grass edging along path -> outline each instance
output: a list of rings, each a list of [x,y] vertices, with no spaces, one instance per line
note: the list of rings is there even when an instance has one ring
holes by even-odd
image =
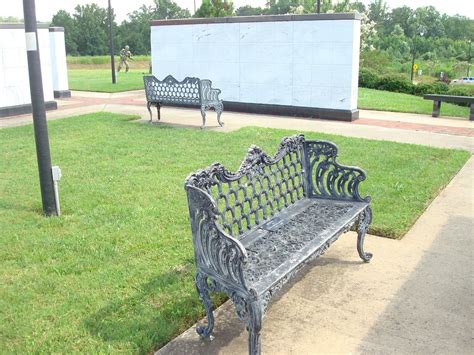
[[[1,179],[0,210],[0,317],[0,348],[5,352],[147,352],[162,345],[196,321],[204,313],[193,284],[193,251],[183,179],[191,172],[215,161],[224,162],[231,169],[237,168],[249,145],[256,142],[268,152],[274,152],[282,136],[294,133],[290,131],[256,128],[246,128],[230,133],[127,122],[131,116],[97,113],[50,122],[49,127],[53,163],[60,165],[63,175],[60,185],[62,217],[45,218],[40,215],[40,201],[32,125],[0,130],[0,175]],[[371,193],[373,200],[374,220],[371,232],[392,237],[401,237],[443,186],[447,184],[471,155],[467,152],[387,142],[364,140],[311,132],[306,134],[308,138],[332,140],[339,145],[341,163],[359,165],[367,171],[368,178],[362,185],[362,193]]]
[[[392,92],[365,88],[359,88],[358,107],[360,109],[400,112],[424,114],[431,115],[432,111],[433,101],[423,99],[423,97],[401,93]],[[440,116],[446,116],[461,117],[467,120],[469,116],[469,108],[448,103],[442,103]]]

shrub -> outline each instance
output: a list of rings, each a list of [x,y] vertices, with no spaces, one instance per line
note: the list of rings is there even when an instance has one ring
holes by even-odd
[[[460,96],[474,96],[474,87],[470,88],[471,87],[456,86],[452,86],[448,88],[447,94],[451,95]]]
[[[422,96],[426,94],[431,94],[435,93],[434,90],[434,85],[432,84],[419,84],[415,86],[414,87],[414,92],[413,92],[415,95]]]
[[[413,89],[413,94],[420,96],[422,96],[426,94],[446,94],[448,91],[449,87],[446,83],[442,82],[434,82],[436,83],[426,84],[419,84],[414,86]]]
[[[380,79],[379,77],[374,71],[367,69],[362,68],[359,72],[359,86],[362,87],[374,89],[378,86],[378,83]]]
[[[407,79],[401,77],[391,76],[387,76],[382,78],[381,78],[376,88],[380,90],[384,90],[394,92],[404,93],[409,94],[413,94],[413,84]]]
[[[435,92],[436,93],[440,94],[444,94],[448,92],[449,88],[448,84],[447,84],[444,82],[436,82],[431,85],[433,85],[433,89]]]

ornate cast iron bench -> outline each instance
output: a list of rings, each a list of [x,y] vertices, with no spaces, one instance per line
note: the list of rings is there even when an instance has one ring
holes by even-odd
[[[195,281],[196,288],[207,312],[207,325],[199,325],[196,332],[203,337],[210,337],[214,324],[210,291],[226,292],[235,305],[238,317],[246,323],[249,334],[249,354],[260,354],[260,332],[263,318],[271,297],[306,264],[323,253],[340,235],[355,226],[358,234],[357,249],[361,259],[368,263],[372,256],[363,249],[364,238],[372,217],[369,197],[362,198],[359,193],[359,183],[366,179],[364,171],[356,167],[343,166],[336,161],[337,147],[331,142],[306,140],[302,134],[283,139],[275,156],[271,157],[256,146],[252,146],[239,169],[234,174],[218,163],[188,176],[184,184],[187,194],[197,270]]]
[[[158,122],[160,119],[160,106],[168,104],[175,105],[198,106],[201,108],[202,121],[203,121],[201,128],[204,128],[206,121],[206,110],[213,108],[217,114],[217,120],[220,126],[224,124],[221,122],[220,117],[223,111],[223,103],[218,97],[222,90],[212,88],[212,82],[206,79],[200,80],[199,78],[187,77],[179,83],[173,76],[168,75],[162,82],[152,75],[147,75],[143,77],[147,103],[147,108],[150,114],[150,124],[152,121],[152,115],[151,106],[157,106]]]

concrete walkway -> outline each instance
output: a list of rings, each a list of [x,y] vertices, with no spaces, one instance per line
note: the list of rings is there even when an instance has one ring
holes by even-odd
[[[214,112],[208,114],[207,129],[215,129],[221,131],[230,131],[249,125],[254,126],[278,128],[290,128],[303,131],[313,131],[357,137],[427,145],[439,147],[463,149],[474,153],[474,123],[466,119],[452,118],[433,118],[428,115],[423,115],[387,112],[361,110],[360,119],[353,122],[338,122],[334,121],[265,115],[225,112],[222,117],[226,124],[224,128],[218,128]],[[144,90],[139,90],[122,93],[112,93],[72,92],[72,98],[58,101],[59,110],[47,112],[48,120],[53,120],[88,113],[102,111],[136,114],[141,117],[144,123],[149,119],[145,104]],[[168,124],[188,126],[198,128],[201,123],[199,110],[164,107],[162,111],[162,124]],[[0,119],[0,128],[29,124],[33,121],[31,115],[22,115]],[[156,121],[156,110],[154,113]]]
[[[433,202],[401,242],[368,235],[365,248],[375,254],[370,264],[363,264],[357,256],[355,233],[349,233],[336,242],[323,257],[315,261],[300,278],[287,288],[271,307],[264,322],[262,336],[263,352],[267,354],[316,354],[323,353],[420,354],[432,353],[449,354],[470,354],[474,348],[473,278],[473,244],[474,158],[471,158],[460,172]],[[361,111],[359,120],[351,123],[224,112],[225,128],[218,127],[213,112],[208,115],[208,129],[228,132],[246,125],[332,133],[341,135],[462,149],[474,152],[474,123],[463,119],[433,118],[429,116],[371,111]],[[245,354],[247,350],[247,335],[244,325],[236,318],[232,304],[226,303],[216,311],[215,339],[211,342],[200,340],[193,327],[159,350],[156,354]],[[104,111],[137,114],[143,123],[148,120],[143,91],[115,94],[73,93],[73,98],[59,101],[59,110],[48,113],[48,119],[57,119],[91,112]],[[197,109],[163,108],[161,123],[200,128],[200,115]],[[32,123],[31,114],[0,119],[0,128]]]

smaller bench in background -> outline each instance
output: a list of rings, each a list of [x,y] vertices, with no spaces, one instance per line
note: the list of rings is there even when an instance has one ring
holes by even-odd
[[[440,113],[441,104],[442,102],[463,103],[468,103],[470,106],[470,114],[469,118],[472,122],[474,119],[474,97],[472,96],[466,97],[468,96],[460,96],[444,95],[432,94],[428,94],[423,96],[423,98],[429,100],[433,100],[433,106],[432,117],[439,117]]]
[[[223,111],[223,103],[218,97],[222,90],[212,88],[212,83],[210,80],[191,77],[187,77],[181,82],[177,81],[173,76],[169,75],[161,81],[152,75],[147,75],[143,77],[146,97],[147,101],[147,108],[150,114],[150,124],[152,120],[151,106],[157,106],[158,122],[160,119],[160,107],[164,105],[191,106],[197,106],[201,108],[202,124],[201,128],[205,128],[206,118],[206,110],[213,108],[217,114],[217,121],[221,127],[224,123],[220,121],[220,117]]]

